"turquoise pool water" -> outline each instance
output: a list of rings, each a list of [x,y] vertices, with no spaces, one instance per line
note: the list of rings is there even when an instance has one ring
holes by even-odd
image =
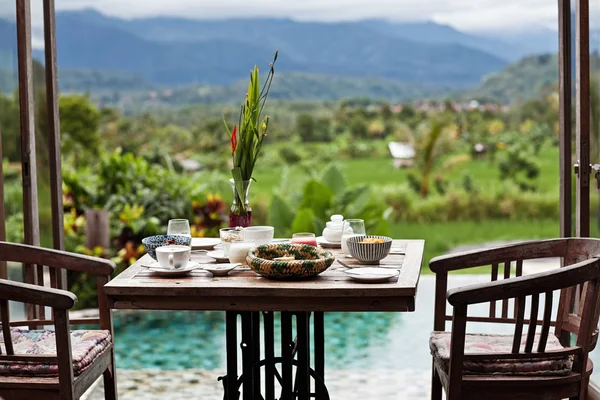
[[[115,318],[115,328],[118,368],[133,369],[153,368],[171,370],[198,368],[209,370],[225,368],[225,323],[224,312],[153,312],[122,313]],[[366,362],[371,365],[381,359],[379,350],[385,350],[391,331],[403,325],[403,315],[391,313],[330,313],[325,316],[326,353],[328,366],[332,368],[364,368]],[[276,321],[275,327],[278,338],[279,326]]]

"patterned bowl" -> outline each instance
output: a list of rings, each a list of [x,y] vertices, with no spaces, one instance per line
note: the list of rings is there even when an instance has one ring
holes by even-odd
[[[347,243],[348,249],[352,257],[359,261],[360,264],[366,264],[368,265],[377,264],[389,254],[393,239],[383,236],[361,235],[348,238]],[[383,239],[384,243],[360,243],[367,238],[372,238]]]
[[[334,261],[333,255],[329,252],[309,245],[295,244],[269,244],[256,247],[248,252],[246,259],[248,266],[258,274],[267,278],[278,279],[299,279],[311,277],[321,273],[331,266]],[[292,261],[274,261],[272,259],[285,256],[295,256],[296,260]]]
[[[147,237],[142,240],[148,254],[155,260],[157,260],[155,250],[159,247],[172,244],[176,245],[191,246],[191,237],[189,237],[178,235],[159,235],[155,236]]]

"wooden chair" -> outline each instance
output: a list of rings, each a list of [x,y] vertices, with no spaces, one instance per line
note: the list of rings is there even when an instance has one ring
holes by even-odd
[[[117,400],[117,395],[114,359],[112,317],[102,290],[115,268],[115,264],[108,260],[25,245],[0,242],[0,260],[24,263],[38,276],[38,285],[26,284],[0,279],[0,312],[3,342],[0,342],[0,398],[7,400],[55,399],[66,400],[78,399],[100,376],[104,375],[105,395],[106,400]],[[51,286],[56,287],[59,280],[58,270],[63,269],[88,273],[97,276],[99,308],[99,319],[69,320],[68,310],[73,307],[77,299],[72,293],[54,288],[42,287],[44,278],[42,266],[49,267]],[[38,311],[39,319],[10,322],[8,300],[26,303],[30,310]],[[91,331],[70,331],[70,323],[79,325],[99,324],[101,330]],[[52,307],[52,319],[44,319],[45,307]],[[54,325],[54,330],[34,330],[47,325]],[[12,327],[28,327],[33,329],[17,329]]]
[[[429,339],[433,358],[432,399],[439,400],[442,396],[442,387],[446,392],[448,400],[467,399],[585,399],[592,367],[588,354],[595,346],[598,334],[597,326],[600,307],[600,240],[592,239],[569,238],[552,240],[525,242],[492,249],[438,257],[431,260],[430,267],[436,276],[434,331]],[[448,271],[490,265],[492,282],[467,286],[447,291]],[[565,266],[559,269],[522,277],[523,260],[561,256]],[[479,335],[466,333],[467,321],[509,324],[514,325],[514,335]],[[489,313],[486,317],[467,315],[469,305],[489,303]],[[560,290],[557,315],[553,317],[553,293]],[[540,294],[544,294],[543,314],[539,321]],[[453,310],[452,316],[446,314],[446,297]],[[446,321],[452,321],[452,332],[444,332]],[[530,311],[526,319],[526,300],[529,296]],[[502,262],[504,279],[498,280]],[[571,334],[576,335],[575,345],[571,343]],[[527,325],[527,334],[523,335],[523,326]],[[516,277],[510,277],[512,269],[516,272]],[[549,331],[554,325],[554,335]]]

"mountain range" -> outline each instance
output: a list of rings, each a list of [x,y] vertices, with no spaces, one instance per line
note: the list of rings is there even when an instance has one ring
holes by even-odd
[[[556,51],[555,33],[543,31],[518,37],[475,35],[459,31],[449,26],[430,22],[397,23],[381,20],[366,20],[351,22],[301,22],[288,19],[259,19],[199,20],[165,17],[126,20],[107,16],[90,10],[57,12],[57,41],[61,89],[69,91],[110,92],[173,89],[182,93],[193,93],[192,87],[235,87],[247,77],[247,71],[256,64],[266,70],[276,48],[280,51],[277,67],[281,90],[292,85],[309,85],[301,91],[311,94],[310,85],[333,85],[344,88],[340,94],[354,94],[368,88],[367,95],[374,91],[388,95],[396,91],[405,91],[407,95],[440,93],[473,86],[526,54]],[[0,89],[3,82],[1,70],[14,65],[15,53],[14,22],[0,19]],[[37,49],[35,57],[43,61],[43,51]],[[326,97],[335,97],[338,93],[328,93]],[[225,88],[212,93],[226,93]]]

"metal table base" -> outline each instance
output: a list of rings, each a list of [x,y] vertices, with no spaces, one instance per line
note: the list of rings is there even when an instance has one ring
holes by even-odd
[[[218,379],[223,381],[225,400],[239,400],[241,393],[244,400],[308,400],[312,398],[319,400],[330,400],[324,381],[324,316],[322,312],[280,312],[281,347],[279,356],[275,357],[275,312],[226,312],[226,329],[227,375]],[[311,367],[311,336],[313,344],[314,367]],[[241,337],[238,337],[238,316],[241,320]],[[313,331],[311,335],[310,322],[311,314],[313,318]],[[263,333],[261,341],[261,315],[263,323]],[[241,360],[238,360],[238,348],[241,348]],[[264,358],[261,360],[261,342]],[[241,365],[241,376],[239,372],[239,361]],[[293,321],[295,317],[295,333]]]

